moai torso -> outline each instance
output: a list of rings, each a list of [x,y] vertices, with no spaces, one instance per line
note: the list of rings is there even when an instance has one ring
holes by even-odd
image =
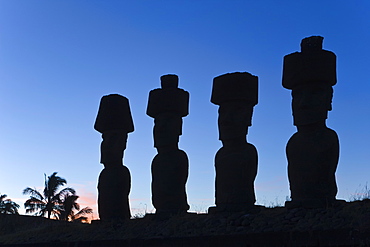
[[[215,187],[216,185],[215,202],[216,206],[222,211],[243,211],[247,209],[255,203],[254,181],[257,173],[257,166],[258,162],[257,151],[254,145],[249,143],[245,143],[236,148],[222,147],[217,153],[215,157],[215,166],[216,174]]]
[[[219,105],[219,115],[218,120],[219,134],[219,138],[222,142],[223,146],[217,153],[215,157],[215,168],[216,172],[215,191],[215,208],[210,208],[210,212],[238,212],[250,210],[255,202],[254,182],[257,172],[258,157],[256,148],[245,140],[251,121],[253,110],[253,106],[257,104],[258,92],[258,78],[248,73],[232,73],[219,76],[214,79],[213,85],[211,102],[215,104]]]
[[[323,207],[331,205],[335,202],[335,197],[337,193],[337,188],[335,178],[335,172],[337,167],[339,156],[339,142],[336,132],[326,127],[327,112],[331,110],[331,104],[333,92],[332,86],[336,84],[336,57],[334,53],[322,49],[322,37],[314,36],[302,40],[301,47],[301,52],[290,54],[284,57],[283,83],[284,87],[292,90],[292,107],[294,123],[297,127],[298,132],[293,135],[288,142],[286,149],[288,164],[288,175],[291,193],[292,202],[286,202],[286,207]]]
[[[147,111],[147,115],[154,118],[154,127],[153,131],[154,141],[154,145],[158,152],[152,162],[151,170],[152,174],[152,202],[155,208],[157,214],[169,214],[182,213],[186,212],[189,208],[187,201],[187,197],[185,188],[188,176],[188,159],[186,153],[178,148],[179,137],[182,133],[182,117],[188,116],[189,93],[178,88],[178,77],[175,75],[165,75],[161,77],[161,88],[152,90],[149,95]]]
[[[101,133],[103,140],[101,144],[101,163],[105,166],[99,176],[98,189],[98,206],[99,216],[102,221],[120,221],[128,219],[131,217],[129,205],[129,196],[131,184],[131,180],[130,173],[127,167],[123,165],[123,153],[126,148],[127,136],[129,132],[133,132],[134,128],[129,105],[128,99],[123,96],[116,94],[112,94],[107,96],[103,96],[100,103],[99,109],[94,128]]]
[[[336,132],[326,127],[322,127],[315,130],[309,131],[299,131],[292,136],[288,142],[286,150],[288,161],[288,174],[291,192],[291,197],[293,201],[302,201],[304,206],[304,201],[311,201],[316,204],[315,200],[323,200],[326,204],[326,200],[334,200],[337,193],[337,188],[335,180],[335,173],[339,156],[339,142]]]

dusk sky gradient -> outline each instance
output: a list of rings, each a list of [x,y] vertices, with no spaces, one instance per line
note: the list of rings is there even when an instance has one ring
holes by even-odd
[[[96,212],[97,180],[103,166],[99,163],[101,136],[93,127],[100,99],[103,95],[118,93],[129,99],[136,131],[129,135],[123,163],[131,170],[132,186],[130,197],[132,213],[152,211],[150,186],[151,182],[150,166],[155,153],[152,134],[153,119],[146,115],[149,90],[160,87],[160,76],[171,73],[179,75],[179,86],[190,93],[189,115],[183,119],[183,133],[178,146],[188,154],[190,167],[187,188],[188,200],[192,211],[203,211],[214,204],[214,155],[221,146],[217,128],[217,106],[210,102],[213,78],[225,73],[246,71],[259,77],[259,102],[255,109],[247,140],[256,146],[259,156],[258,173],[255,185],[257,204],[269,206],[276,203],[282,204],[289,195],[285,149],[287,141],[296,130],[292,120],[290,91],[281,86],[283,56],[299,50],[301,39],[313,35],[324,36],[323,48],[337,54],[337,84],[334,88],[333,109],[326,124],[337,132],[340,142],[340,157],[336,176],[339,190],[337,198],[348,200],[370,181],[370,78],[368,74],[370,66],[370,1],[318,1],[288,1],[146,0],[126,1],[76,0],[0,0],[0,166],[0,192],[21,205],[20,213],[24,213],[23,203],[28,197],[21,194],[25,187],[43,188],[44,174],[51,175],[54,171],[67,180],[68,185],[76,189],[81,206],[91,206]]]

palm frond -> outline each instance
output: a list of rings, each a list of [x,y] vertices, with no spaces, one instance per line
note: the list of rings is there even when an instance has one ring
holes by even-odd
[[[28,195],[26,194],[33,196],[31,197],[36,197],[41,200],[44,200],[44,198],[41,194],[40,192],[35,189],[28,187],[27,188],[23,190],[23,194],[26,195]]]
[[[43,208],[39,211],[35,213],[36,216],[40,216],[45,217],[47,213],[47,210],[45,206],[44,208]]]
[[[41,200],[38,198],[31,196],[30,199],[26,200],[26,201],[24,204],[26,208],[29,204],[35,204],[46,205],[46,202],[43,200]]]
[[[60,203],[64,203],[62,202],[65,201],[67,197],[74,195],[75,195],[76,191],[72,188],[68,187],[66,188],[65,188],[58,193],[52,197],[52,201],[56,201]]]
[[[10,199],[6,199],[4,201],[4,198],[6,198],[7,195],[3,194],[5,195],[0,195],[0,214],[20,214],[18,213],[18,209],[20,206],[16,203],[14,202]]]
[[[1,206],[0,207],[0,213],[7,214],[19,214],[18,211],[19,205],[13,202],[9,201]]]
[[[62,206],[62,212],[63,216],[62,219],[64,220],[68,220],[69,218],[73,218],[74,212],[72,211],[77,210],[79,210],[79,205],[76,201],[79,197],[79,196],[71,194],[65,194],[65,198],[61,198]]]
[[[93,209],[89,207],[86,207],[82,209],[77,213],[76,212],[75,216],[79,216],[80,214],[80,216],[88,214],[92,214],[93,213]]]
[[[44,202],[40,203],[36,203],[36,202],[30,199],[25,202],[26,213],[31,213],[36,212],[35,216],[36,215],[44,216],[46,208],[46,204]]]
[[[60,177],[56,175],[57,173],[58,172],[54,172],[51,176],[48,177],[47,181],[45,181],[45,186],[44,193],[47,197],[51,197],[55,194],[59,187],[64,185],[68,182],[65,179]]]
[[[39,214],[35,211],[40,211],[40,215],[43,215],[42,211],[46,208],[46,203],[38,198],[31,196],[30,199],[26,200],[25,204],[24,202],[24,206],[26,209],[26,213],[32,213],[36,212],[35,216],[36,215]]]
[[[6,194],[2,194],[4,195],[0,195],[0,202],[4,200],[7,196]]]
[[[85,215],[94,213],[93,212],[93,211],[90,207],[86,207],[82,209],[77,213],[71,217],[73,222],[88,222],[88,217],[85,216]]]

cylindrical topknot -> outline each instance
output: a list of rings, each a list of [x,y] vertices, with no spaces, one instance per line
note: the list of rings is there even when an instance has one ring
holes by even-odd
[[[301,52],[297,52],[284,56],[283,67],[283,73],[282,84],[284,88],[291,89],[304,84],[328,84],[333,87],[337,82],[336,73],[336,56],[333,52],[322,49],[323,36],[311,36],[302,40],[301,45]]]
[[[178,82],[179,80],[177,75],[173,74],[168,74],[160,77],[161,81],[161,87],[162,89],[169,88],[178,88]]]
[[[213,81],[212,93],[211,98],[211,102],[217,105],[221,104],[228,101],[245,101],[255,106],[258,102],[258,77],[251,74],[247,72],[236,72],[234,73],[228,73],[214,78]]]
[[[128,133],[134,131],[134,126],[132,118],[128,99],[122,95],[116,94],[112,94],[101,97],[101,99],[97,116],[94,126],[94,129],[101,133],[108,131],[115,130],[122,130]]]
[[[182,89],[178,88],[178,76],[173,74],[170,74],[161,76],[161,88],[150,90],[146,114],[154,118],[162,113],[167,113],[171,112],[183,117],[188,116],[189,104],[189,93]]]
[[[325,39],[321,36],[312,36],[302,39],[301,44],[301,52],[314,51],[322,50],[323,43],[323,39]]]

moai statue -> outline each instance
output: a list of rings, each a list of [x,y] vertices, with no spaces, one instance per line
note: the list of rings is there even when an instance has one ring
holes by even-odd
[[[94,127],[98,132],[102,133],[103,140],[101,144],[101,159],[100,163],[104,164],[104,168],[100,174],[98,185],[98,206],[99,216],[102,221],[120,221],[130,219],[129,196],[131,184],[131,180],[130,173],[127,167],[123,165],[123,154],[126,147],[127,138],[129,133],[134,131],[134,127],[128,99],[126,97],[116,94],[103,96],[101,100],[98,113]]]
[[[248,132],[248,127],[251,126],[253,107],[258,103],[258,77],[246,72],[237,72],[222,75],[214,78],[212,91],[211,102],[219,106],[218,126],[219,130],[219,138],[222,142],[222,146],[218,151],[215,157],[216,180],[215,183],[215,201],[216,207],[209,208],[209,213],[226,212],[240,212],[247,211],[253,208],[255,201],[254,182],[257,172],[257,168],[258,158],[255,146],[247,142],[246,136]]]
[[[292,108],[294,124],[297,128],[297,132],[291,137],[287,144],[286,151],[288,163],[288,175],[291,193],[291,201],[287,201],[285,205],[289,208],[298,207],[304,207],[308,208],[323,207],[333,205],[337,192],[337,188],[335,174],[339,157],[339,143],[337,135],[334,130],[327,128],[326,124],[327,114],[332,108],[332,101],[333,91],[332,86],[336,85],[336,55],[332,52],[322,49],[322,45],[323,37],[317,36],[312,36],[302,40],[301,45],[301,52],[295,52],[284,57],[283,73],[282,83],[284,88],[292,90]]]
[[[157,150],[158,154],[153,159],[151,168],[152,176],[152,202],[156,210],[156,214],[169,215],[179,213],[185,213],[189,209],[185,187],[188,176],[188,158],[185,152],[178,148],[179,137],[182,133],[182,117],[188,116],[189,94],[187,91],[178,88],[178,76],[170,74],[161,76],[161,88],[150,91],[147,109],[147,114],[154,119],[154,127],[153,131],[154,137],[154,146]]]

